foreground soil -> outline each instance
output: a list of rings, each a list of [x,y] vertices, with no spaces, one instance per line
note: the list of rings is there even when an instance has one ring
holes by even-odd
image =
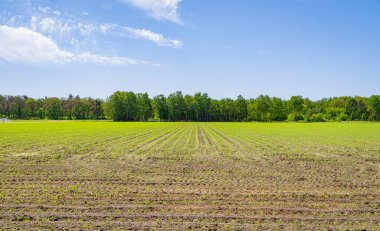
[[[339,123],[305,124],[282,123],[272,124],[246,123],[123,123],[101,122],[60,122],[54,123],[17,123],[0,125],[0,229],[109,230],[131,229],[192,230],[250,230],[254,229],[265,230],[380,230],[380,123]]]

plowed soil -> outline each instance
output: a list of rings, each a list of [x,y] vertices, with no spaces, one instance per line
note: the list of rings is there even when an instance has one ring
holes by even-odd
[[[347,230],[379,230],[380,223],[380,123],[322,123],[308,124],[286,123],[126,123],[100,122],[70,122],[18,123],[0,124],[0,228],[6,230],[16,229],[26,230],[47,229],[62,230],[123,230],[127,229],[154,230],[177,230],[191,229],[200,230]]]

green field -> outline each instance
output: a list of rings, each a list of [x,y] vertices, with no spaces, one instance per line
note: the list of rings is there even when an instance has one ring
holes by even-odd
[[[5,229],[58,229],[64,227],[70,229],[164,229],[301,229],[332,229],[336,230],[355,229],[377,230],[380,225],[380,123],[171,123],[65,122],[15,122],[0,124],[0,228]]]

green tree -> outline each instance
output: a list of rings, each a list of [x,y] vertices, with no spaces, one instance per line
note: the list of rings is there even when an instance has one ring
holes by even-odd
[[[304,108],[304,98],[303,100],[302,96],[292,96],[288,102],[288,109],[289,113],[288,116],[288,120],[292,121],[296,121],[303,120],[304,118],[302,112],[303,114]]]
[[[37,116],[37,112],[39,108],[38,106],[38,102],[34,99],[33,98],[29,98],[25,101],[25,105],[23,109],[24,113],[24,118],[29,118],[27,119],[34,118]]]
[[[136,95],[132,92],[122,92],[118,91],[111,95],[108,100],[109,106],[109,111],[111,118],[115,121],[132,121],[134,120],[137,113],[137,102]]]
[[[56,120],[61,118],[63,114],[63,111],[62,102],[59,98],[53,97],[49,98],[46,98],[45,101],[45,110],[46,116],[50,119]]]
[[[246,100],[243,96],[239,95],[236,100],[235,105],[236,103],[236,118],[238,121],[242,121],[246,119],[247,117],[247,104]]]
[[[203,94],[199,92],[197,93],[195,93],[193,97],[193,105],[195,112],[195,120],[198,121],[208,121],[209,119],[209,112],[211,101],[207,93],[203,93]]]
[[[45,104],[44,99],[38,99],[36,100],[38,107],[36,114],[37,118],[42,119],[46,118],[45,117],[45,108],[44,110],[45,106],[44,106]]]
[[[72,94],[69,94],[68,98],[62,102],[63,104],[64,113],[66,117],[70,120],[73,119],[74,115],[73,117],[74,100],[74,98]]]
[[[169,115],[167,103],[167,100],[164,95],[160,94],[160,95],[154,97],[153,100],[153,109],[155,118],[160,120],[161,121],[165,121],[169,119]]]
[[[75,119],[79,120],[86,119],[89,110],[89,106],[87,103],[86,99],[81,99],[79,95],[78,95],[73,99],[72,110],[72,115]]]
[[[371,120],[380,121],[380,95],[373,95],[369,98],[368,103],[369,101],[369,108],[370,118]]]
[[[169,116],[169,120],[172,121],[184,120],[185,118],[185,105],[184,98],[181,91],[177,91],[177,92],[170,94],[167,99],[167,103]]]
[[[220,116],[222,121],[234,121],[236,117],[236,108],[235,101],[229,98],[224,99],[220,100],[219,104],[220,108]]]
[[[319,111],[324,112],[324,116],[327,120],[346,121],[348,118],[346,110],[346,106],[347,102],[350,97],[335,97],[333,98],[328,100],[324,105],[324,109]]]
[[[185,120],[196,121],[197,119],[197,112],[196,108],[197,106],[195,102],[194,97],[190,95],[185,95],[184,100],[184,104],[185,110],[184,108],[185,114]]]
[[[210,106],[209,111],[210,115],[210,121],[222,121],[220,105],[220,101],[219,100],[211,99],[210,102]]]
[[[152,104],[150,99],[147,93],[137,93],[136,96],[137,107],[136,120],[141,121],[145,121],[152,117]]]
[[[90,106],[89,118],[94,119],[99,119],[104,118],[104,112],[103,107],[104,101],[101,99],[96,99],[88,98],[88,102]]]
[[[23,96],[8,96],[7,99],[8,113],[8,117],[14,119],[20,119],[24,118],[23,115],[23,109],[25,105],[25,100],[29,97]]]
[[[7,117],[8,115],[8,111],[7,98],[5,96],[1,95],[0,96],[0,117]]]
[[[356,98],[349,97],[349,98],[346,103],[346,110],[348,117],[349,120],[354,120],[352,121],[359,120],[367,120],[368,116],[367,112],[368,110],[368,108],[367,103],[365,99],[361,97],[354,97]]]
[[[269,96],[268,95],[262,96],[264,95],[260,95],[256,100],[257,110],[257,117],[256,117],[258,121],[270,121],[272,116],[271,113],[271,100]]]
[[[287,119],[287,115],[286,115],[283,102],[280,98],[274,97],[271,100],[270,106],[271,116],[271,121],[283,121]]]

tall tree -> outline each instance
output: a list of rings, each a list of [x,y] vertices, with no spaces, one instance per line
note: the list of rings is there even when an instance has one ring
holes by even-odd
[[[209,110],[210,116],[210,121],[222,121],[221,115],[220,102],[219,100],[211,99],[210,102],[210,106]]]
[[[9,96],[7,97],[8,105],[8,117],[14,119],[20,119],[24,118],[23,113],[23,109],[25,105],[25,102],[28,97],[26,96]]]
[[[0,96],[0,117],[7,117],[8,115],[8,102],[6,97],[1,95]]]
[[[160,95],[154,97],[153,100],[153,106],[154,116],[155,118],[160,120],[160,121],[164,120],[165,121],[169,119],[169,115],[167,101],[166,97],[164,95],[160,94]]]
[[[197,111],[196,106],[197,106],[195,102],[194,97],[190,95],[185,95],[184,100],[184,104],[185,110],[184,108],[185,114],[185,120],[189,121],[196,121],[197,119]]]
[[[37,118],[42,119],[46,118],[45,117],[45,108],[44,110],[45,106],[44,107],[45,103],[44,99],[38,99],[37,101],[36,99],[38,109],[37,110],[36,114]]]
[[[81,99],[79,95],[78,95],[74,98],[73,103],[72,111],[74,113],[72,114],[74,118],[78,120],[85,119],[88,110],[88,106],[86,105],[86,101]]]
[[[238,121],[242,121],[246,119],[247,115],[247,104],[246,100],[243,96],[239,95],[236,100],[236,118]]]
[[[99,119],[104,118],[104,111],[102,105],[104,103],[103,100],[99,99],[93,99],[89,98],[90,110],[90,118],[93,119]]]
[[[287,117],[285,112],[284,107],[283,101],[280,98],[274,97],[272,98],[271,99],[270,109],[271,113],[271,121],[282,121],[286,120]]]
[[[62,103],[60,99],[55,97],[50,97],[52,98],[46,98],[45,101],[45,110],[46,116],[50,119],[56,120],[61,118],[63,114],[63,110]]]
[[[234,121],[236,117],[236,108],[235,101],[229,98],[224,99],[220,100],[220,109],[221,117],[223,121]]]
[[[137,107],[136,120],[141,121],[145,121],[152,117],[152,106],[151,101],[147,93],[137,93],[136,96]]]
[[[292,96],[288,102],[288,111],[289,109],[288,119],[291,121],[297,121],[305,119],[303,117],[302,111],[303,112],[304,110],[304,99],[301,97],[303,96]]]
[[[370,118],[371,120],[380,121],[380,95],[372,95],[369,99],[369,106]]]
[[[177,91],[177,92],[170,94],[167,99],[167,103],[169,115],[169,120],[172,121],[184,120],[185,118],[185,110],[184,112],[185,107],[184,98],[181,91]]]
[[[74,98],[72,94],[69,94],[68,98],[66,99],[68,100],[63,101],[63,105],[65,113],[66,117],[71,120],[74,116],[73,117],[74,112],[73,114],[74,102]]]
[[[118,91],[109,97],[109,104],[111,116],[115,121],[132,121],[134,120],[137,113],[137,108],[136,95],[132,92],[122,92]]]
[[[260,95],[256,100],[257,106],[257,117],[258,121],[270,121],[272,116],[271,113],[271,100],[269,96],[268,95],[262,96],[264,95]]]
[[[349,97],[348,101],[346,103],[346,110],[349,120],[365,120],[368,118],[367,111],[367,102],[361,97],[354,97],[356,98]]]
[[[30,119],[33,118],[37,117],[37,112],[39,108],[38,106],[38,102],[34,99],[33,98],[29,98],[25,101],[25,105],[23,109],[24,118]]]

